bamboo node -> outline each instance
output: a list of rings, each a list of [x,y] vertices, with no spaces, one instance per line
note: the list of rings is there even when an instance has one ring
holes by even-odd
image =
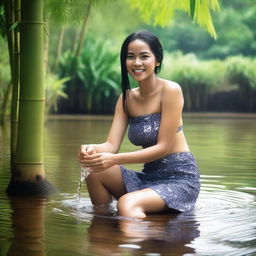
[[[17,100],[22,101],[44,101],[47,99],[43,98],[20,98]]]
[[[45,23],[42,21],[27,21],[23,20],[18,23],[25,24],[38,24],[42,25]]]

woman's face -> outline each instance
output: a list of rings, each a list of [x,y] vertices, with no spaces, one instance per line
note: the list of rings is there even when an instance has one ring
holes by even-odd
[[[137,81],[139,82],[144,80],[154,75],[155,66],[159,64],[158,63],[155,56],[151,50],[148,44],[142,40],[138,39],[135,40],[129,43],[128,47],[128,51],[126,59],[126,65],[128,73]]]

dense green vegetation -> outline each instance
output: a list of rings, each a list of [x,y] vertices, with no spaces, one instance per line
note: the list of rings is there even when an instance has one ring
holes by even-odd
[[[119,91],[119,73],[116,66],[118,55],[109,50],[108,43],[89,37],[86,41],[81,53],[77,58],[69,51],[66,52],[61,59],[60,66],[60,76],[72,76],[72,79],[67,84],[67,94],[71,96],[64,102],[70,107],[66,111],[77,112],[83,112],[90,113],[95,112],[106,113],[106,110],[111,111],[109,104],[111,97],[113,103]]]
[[[138,29],[147,29],[152,31],[158,35],[164,46],[165,51],[164,68],[161,74],[164,77],[179,82],[183,89],[185,100],[185,110],[190,111],[221,111],[256,112],[255,79],[251,70],[255,63],[254,57],[256,52],[256,47],[255,43],[256,35],[254,27],[256,14],[256,7],[251,0],[239,1],[231,1],[223,0],[221,3],[221,12],[214,14],[214,22],[218,36],[216,40],[203,30],[196,24],[191,23],[190,17],[179,11],[176,17],[168,27],[150,26],[142,22],[136,12],[128,8],[125,3],[118,3],[112,6],[101,6],[93,10],[89,19],[88,34],[98,40],[108,41],[108,46],[106,50],[115,54],[119,54],[119,48],[124,37],[129,33]],[[79,96],[72,96],[69,100],[61,101],[59,112],[100,113],[112,113],[115,99],[120,90],[116,87],[115,93],[101,101],[109,107],[96,108],[100,105],[95,98],[95,105],[90,112],[85,107],[81,107],[83,101],[85,106],[86,99],[80,97],[81,93],[89,93],[88,88],[86,91],[86,85],[82,85],[78,82],[76,85],[79,89]],[[234,59],[239,63],[246,63],[243,67],[244,75],[237,69],[235,69],[232,59]],[[80,107],[76,109],[71,108],[70,100],[80,101]],[[118,72],[119,59],[116,57],[116,64],[112,64]],[[97,54],[91,54],[91,62],[96,61]],[[68,28],[66,38],[73,33],[73,29]],[[117,75],[114,80],[118,84],[121,78]],[[107,26],[102,26],[99,22],[102,18]],[[243,79],[245,73],[247,77],[249,82]],[[70,90],[70,83],[65,91]],[[117,11],[120,15],[114,15]],[[68,51],[70,46],[66,46]],[[108,65],[106,60],[104,65]],[[87,77],[91,77],[90,73]]]
[[[112,113],[116,99],[120,91],[119,51],[121,43],[127,34],[139,29],[148,29],[157,34],[163,43],[165,51],[164,68],[161,74],[164,78],[176,80],[183,88],[185,99],[185,111],[223,111],[256,112],[255,77],[254,73],[256,46],[256,32],[254,28],[256,21],[256,6],[252,0],[235,0],[231,2],[227,0],[220,1],[221,11],[213,14],[213,21],[217,35],[216,40],[207,32],[191,21],[191,17],[179,10],[174,11],[176,16],[167,27],[147,25],[144,20],[151,19],[156,24],[161,24],[159,17],[153,20],[152,11],[143,16],[140,6],[136,5],[136,1],[92,1],[92,6],[85,5],[85,1],[79,1],[74,7],[67,2],[63,5],[58,1],[46,0],[45,5],[45,20],[47,25],[45,35],[46,97],[47,95],[46,108],[47,113]],[[8,54],[3,54],[0,58],[0,104],[2,111],[1,116],[10,114],[9,107],[10,92],[9,88],[10,80],[8,66]],[[0,49],[6,49],[6,39],[0,38]]]

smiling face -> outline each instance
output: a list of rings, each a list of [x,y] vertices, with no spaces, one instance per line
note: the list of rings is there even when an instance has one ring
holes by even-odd
[[[155,67],[159,65],[154,54],[151,50],[148,44],[142,40],[137,39],[135,40],[130,42],[128,46],[128,50],[126,58],[126,67],[129,74],[138,82],[143,81],[155,75]]]

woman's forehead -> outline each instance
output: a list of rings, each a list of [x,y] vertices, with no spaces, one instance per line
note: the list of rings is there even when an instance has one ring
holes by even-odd
[[[152,52],[149,46],[145,41],[138,39],[135,40],[130,42],[128,46],[128,52],[137,52],[135,53],[140,52],[140,53],[143,52],[148,52],[152,53]]]

